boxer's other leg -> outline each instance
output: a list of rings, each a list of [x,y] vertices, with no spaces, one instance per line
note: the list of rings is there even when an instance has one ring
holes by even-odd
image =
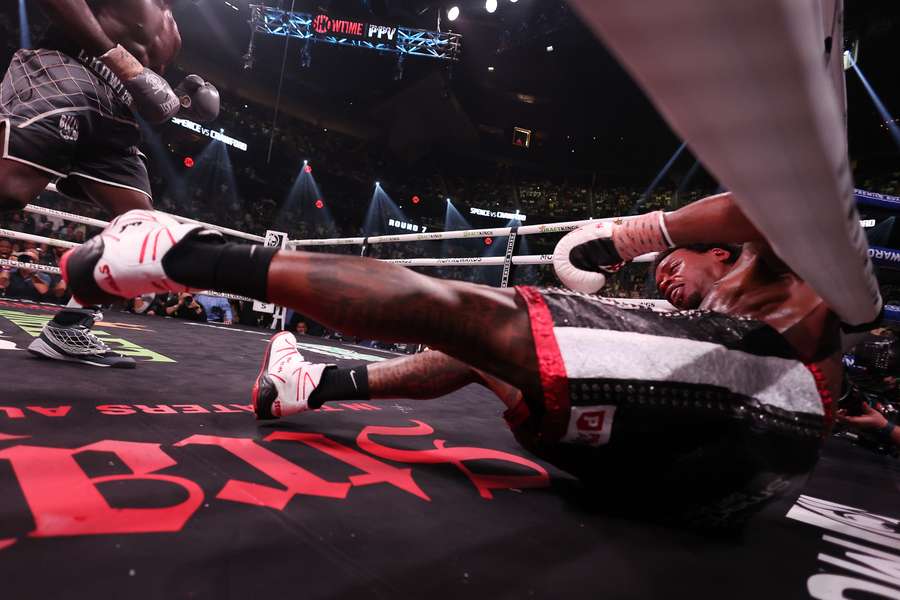
[[[81,177],[73,177],[70,185],[77,185],[82,195],[107,209],[114,217],[133,209],[141,209],[152,210],[152,204],[148,196],[132,189],[116,187],[106,184],[97,182]],[[70,308],[80,308],[81,306],[73,297],[66,306]]]
[[[473,383],[481,384],[491,390],[510,408],[521,395],[517,389],[468,365],[442,352],[427,351],[414,355],[400,357],[359,367],[347,368],[333,368],[324,372],[317,388],[310,396],[309,405],[314,408],[332,400],[373,400],[401,398],[423,400],[438,398]]]
[[[7,159],[0,159],[0,212],[12,210],[19,210],[31,202],[45,189],[51,178],[48,174],[36,168],[20,162]],[[6,125],[0,122],[0,140],[4,139],[5,132],[3,130]]]
[[[95,181],[82,177],[73,177],[77,182],[83,194],[91,200],[107,209],[114,217],[134,209],[153,210],[152,202],[149,196],[135,189],[115,186]]]
[[[80,363],[95,366],[132,369],[136,367],[136,361],[132,358],[112,350],[99,338],[92,333],[91,329],[96,321],[103,317],[98,307],[84,307],[73,298],[67,304],[43,329],[38,337],[29,345],[28,350],[33,354],[40,357]],[[97,182],[81,177],[72,177],[69,185],[77,182],[82,194],[91,200],[103,206],[116,215],[138,208],[153,210],[148,196],[135,190],[117,187]]]

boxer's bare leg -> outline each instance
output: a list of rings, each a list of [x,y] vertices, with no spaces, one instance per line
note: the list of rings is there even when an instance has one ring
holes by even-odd
[[[384,341],[424,343],[456,359],[499,378],[526,393],[540,394],[539,371],[527,308],[521,297],[513,290],[431,278],[400,266],[369,259],[334,255],[281,251],[273,258],[268,274],[268,300],[279,305],[293,308],[328,327],[351,335]]]
[[[107,209],[114,217],[133,209],[145,209],[152,210],[152,204],[146,195],[136,191],[125,188],[121,188],[97,182],[81,177],[72,177],[71,182],[77,184],[83,196]],[[82,306],[73,298],[67,303],[67,308],[77,308]]]
[[[496,394],[508,407],[512,407],[521,395],[518,389],[498,379],[488,375],[444,353],[435,351],[427,351],[416,355],[401,357],[367,365],[369,395],[371,400],[400,398],[413,399],[431,399],[443,396],[473,383],[481,384]]]

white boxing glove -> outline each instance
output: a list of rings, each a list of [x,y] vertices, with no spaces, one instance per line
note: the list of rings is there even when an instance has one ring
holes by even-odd
[[[666,227],[664,211],[656,211],[614,223],[610,221],[593,222],[574,230],[563,237],[555,248],[553,259],[554,269],[561,282],[567,287],[575,291],[592,294],[600,291],[605,284],[607,276],[621,269],[624,264],[645,253],[661,251],[674,246]]]
[[[557,276],[566,287],[575,291],[592,294],[600,291],[606,283],[606,276],[618,270],[624,264],[613,243],[612,238],[613,224],[602,221],[585,225],[566,234],[556,245],[553,257],[553,265]]]

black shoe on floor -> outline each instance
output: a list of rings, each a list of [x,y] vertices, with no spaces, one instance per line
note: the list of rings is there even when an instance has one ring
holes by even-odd
[[[59,312],[44,328],[39,336],[28,346],[28,351],[34,355],[55,360],[75,362],[102,367],[125,368],[135,368],[136,364],[135,360],[113,351],[90,330],[96,320],[103,317],[99,312],[89,309],[66,308]]]

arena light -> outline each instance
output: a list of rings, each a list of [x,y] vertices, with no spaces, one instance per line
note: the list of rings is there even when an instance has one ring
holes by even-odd
[[[493,13],[497,10],[498,6],[498,0],[486,0],[485,4],[485,8],[488,13]]]
[[[376,187],[380,187],[380,181],[376,181],[375,184]]]
[[[412,203],[415,205],[419,204],[421,201],[420,197],[418,195],[414,195],[411,199]]]
[[[460,14],[460,10],[458,6],[452,6],[447,12],[447,17],[449,21],[454,21],[458,18]]]
[[[312,169],[311,165],[305,164],[304,168],[304,172],[308,174],[310,174],[312,173]]]
[[[27,9],[26,0],[19,0],[19,14],[20,36],[20,48],[31,48],[31,39]]]
[[[192,168],[195,164],[195,162],[193,158],[188,156],[184,158],[183,163],[186,168]]]
[[[317,199],[315,203],[315,207],[318,209],[322,209],[324,207],[324,203],[322,199]]]

